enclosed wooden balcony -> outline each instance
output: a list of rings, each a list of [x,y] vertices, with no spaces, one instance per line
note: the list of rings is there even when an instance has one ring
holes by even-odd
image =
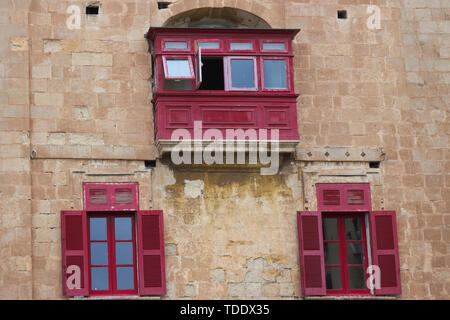
[[[296,99],[298,95],[294,91],[292,40],[299,30],[283,29],[217,29],[195,28],[150,28],[148,35],[152,57],[154,94],[152,101],[154,109],[155,129],[155,141],[161,154],[168,152],[178,143],[180,134],[193,143],[200,140],[206,145],[213,139],[226,141],[231,139],[241,143],[239,148],[247,148],[252,141],[278,140],[280,152],[294,152],[299,139],[298,132]]]

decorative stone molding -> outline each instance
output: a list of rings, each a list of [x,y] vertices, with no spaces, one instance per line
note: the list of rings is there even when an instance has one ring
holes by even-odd
[[[296,160],[307,161],[354,161],[375,162],[379,162],[384,160],[385,154],[382,147],[315,147],[307,149],[297,149]]]
[[[372,209],[383,209],[383,203],[384,203],[382,190],[383,186],[382,179],[381,170],[369,168],[366,163],[360,162],[341,164],[337,162],[329,163],[318,162],[316,163],[309,163],[300,167],[299,174],[299,180],[303,179],[304,206],[304,210],[308,210],[312,211],[317,210],[317,204],[316,183],[369,183],[371,190]]]

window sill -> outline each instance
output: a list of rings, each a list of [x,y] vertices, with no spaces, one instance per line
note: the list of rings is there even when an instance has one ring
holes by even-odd
[[[351,296],[318,296],[304,297],[305,300],[398,300],[401,298],[398,296],[362,296],[355,295]]]
[[[161,296],[149,296],[121,295],[123,296],[120,295],[116,296],[91,296],[87,297],[83,296],[76,296],[71,299],[75,300],[161,300]]]
[[[199,97],[209,97],[213,96],[218,97],[227,97],[236,98],[244,96],[245,97],[274,97],[278,98],[282,97],[289,98],[297,98],[299,95],[293,92],[287,91],[237,91],[207,90],[174,90],[172,91],[155,91],[152,101],[154,103],[160,97],[172,97],[179,96],[184,97],[188,96]]]

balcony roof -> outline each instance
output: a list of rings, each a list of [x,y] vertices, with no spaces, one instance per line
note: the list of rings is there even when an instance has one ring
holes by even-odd
[[[146,38],[153,40],[157,34],[176,34],[178,35],[183,33],[196,34],[241,34],[239,35],[251,34],[253,35],[258,34],[265,35],[269,34],[274,35],[289,35],[293,39],[298,33],[302,29],[283,29],[279,28],[267,29],[260,28],[256,29],[248,28],[205,28],[167,27],[150,27],[148,31],[145,35]]]

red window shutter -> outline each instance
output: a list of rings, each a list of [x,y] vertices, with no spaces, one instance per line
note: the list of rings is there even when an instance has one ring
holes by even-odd
[[[300,259],[302,286],[302,291],[304,295],[326,295],[326,289],[323,244],[322,227],[322,220],[320,212],[298,211],[298,227],[299,237]]]
[[[122,210],[138,210],[138,183],[130,182],[132,183],[84,183],[84,197],[85,209],[88,211],[105,211],[109,210],[113,211]]]
[[[88,257],[87,232],[87,228],[86,211],[61,211],[61,218],[62,246],[62,266],[63,294],[66,296],[89,296],[88,271]],[[80,271],[78,280],[78,275],[75,269]]]
[[[320,211],[371,211],[370,184],[364,183],[360,184],[316,184],[317,194],[317,206]]]
[[[370,214],[371,229],[373,260],[373,264],[380,268],[380,279],[381,289],[375,289],[375,295],[396,295],[401,294],[400,267],[399,261],[396,216],[395,211],[372,211]]]
[[[323,204],[327,206],[332,205],[339,206],[341,202],[340,199],[340,190],[323,190]]]
[[[116,183],[109,185],[113,199],[112,200],[112,210],[138,210],[139,207],[138,202],[139,197],[138,196],[138,183]]]
[[[107,184],[95,183],[84,183],[84,208],[87,210],[108,210],[111,206],[111,195],[109,190]]]
[[[163,212],[158,210],[156,211],[149,211],[143,210],[138,212],[138,232],[139,254],[139,287],[140,295],[164,295],[166,292],[165,265],[164,245],[163,222]]]

